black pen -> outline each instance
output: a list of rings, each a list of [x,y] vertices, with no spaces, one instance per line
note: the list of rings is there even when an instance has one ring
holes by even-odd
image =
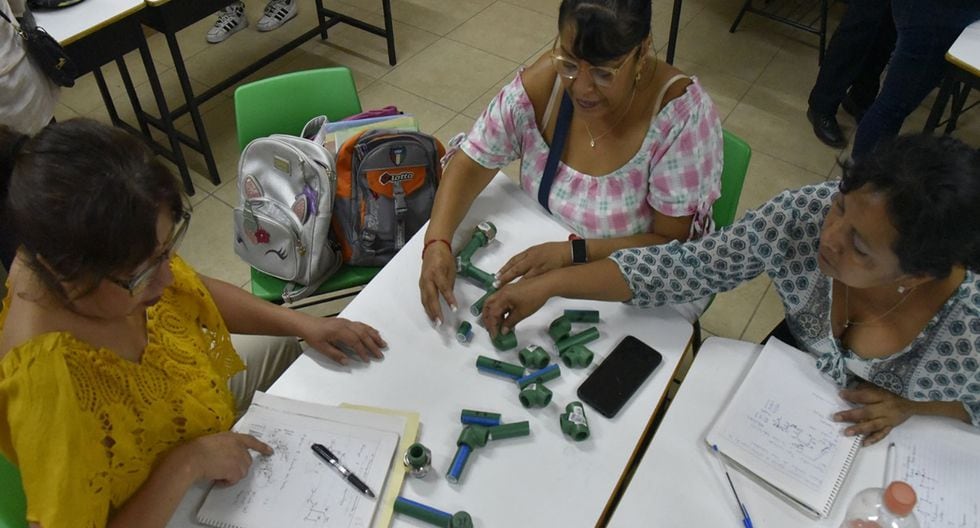
[[[323,445],[314,443],[311,447],[315,454],[332,466],[351,484],[362,493],[374,499],[375,495],[365,483],[344,466],[340,462],[338,458],[327,448]]]

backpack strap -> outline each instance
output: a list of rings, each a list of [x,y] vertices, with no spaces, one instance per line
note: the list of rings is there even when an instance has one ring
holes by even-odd
[[[558,166],[565,144],[573,111],[571,99],[566,91],[563,95],[547,160],[539,187],[538,198],[539,203],[550,213],[550,209],[548,205],[549,197]]]
[[[663,86],[657,96],[654,108],[654,115],[659,114],[666,93],[671,86],[679,80],[684,79],[690,80],[690,78],[683,74],[677,74],[669,79]]]
[[[546,128],[550,120],[551,114],[554,109],[554,105],[560,86],[560,78],[556,75],[552,90],[542,119],[542,129]]]
[[[395,215],[397,225],[396,230],[396,251],[400,250],[405,245],[406,229],[406,219],[408,208],[405,196],[404,188],[401,182],[394,182],[393,187],[393,192]]]

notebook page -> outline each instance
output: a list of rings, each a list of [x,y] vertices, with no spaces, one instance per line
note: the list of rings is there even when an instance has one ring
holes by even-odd
[[[376,500],[363,496],[331,467],[316,456],[311,449],[312,443],[320,443],[332,450],[349,469],[363,479],[374,490],[382,490],[399,434],[253,405],[234,427],[234,431],[252,434],[272,446],[276,453],[269,456],[253,455],[254,463],[247,476],[233,486],[212,488],[198,514],[198,521],[213,526],[251,528],[274,526],[346,528],[366,528],[370,526],[377,504]]]
[[[938,435],[933,431],[904,432],[900,427],[887,439],[895,442],[895,466],[892,475],[894,480],[902,480],[910,484],[916,492],[918,497],[915,514],[923,528],[980,528],[980,453],[976,450],[978,443],[974,432],[969,444],[958,438],[951,438],[949,434]]]
[[[816,370],[812,356],[771,338],[713,427],[708,433],[707,442],[719,445],[719,450],[738,464],[823,517],[827,515],[848,468],[859,440],[843,436],[842,432],[846,425],[833,422],[831,418],[835,412],[847,408],[848,404],[837,396],[838,386]]]

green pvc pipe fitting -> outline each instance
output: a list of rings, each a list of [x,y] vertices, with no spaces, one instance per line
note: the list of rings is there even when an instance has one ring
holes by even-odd
[[[464,321],[460,323],[457,329],[456,334],[457,341],[462,344],[468,344],[472,340],[473,334],[472,325],[469,321]]]
[[[489,436],[491,441],[517,437],[528,436],[530,435],[529,421],[501,424],[501,425],[489,428]]]
[[[414,518],[424,522],[430,525],[444,528],[451,526],[452,520],[455,516],[434,508],[415,501],[410,500],[403,497],[398,497],[394,504],[394,512]]]
[[[491,286],[491,287],[487,289],[486,293],[479,298],[470,308],[471,315],[479,317],[481,315],[483,307],[486,301],[491,295],[497,291],[497,289]]]
[[[464,511],[460,511],[453,514],[452,518],[450,522],[449,528],[473,528],[473,521],[471,515]]]
[[[576,334],[569,335],[561,339],[556,342],[556,348],[560,354],[572,347],[576,345],[583,345],[596,340],[599,338],[599,330],[594,326]]]
[[[531,345],[521,350],[518,355],[520,362],[524,367],[537,370],[547,366],[551,358],[547,351],[542,347],[535,345]]]
[[[475,265],[468,261],[457,261],[457,270],[459,275],[469,278],[476,282],[479,286],[485,289],[493,288],[497,278],[493,275],[479,268]]]
[[[490,222],[481,222],[476,226],[470,239],[461,251],[457,255],[457,262],[468,263],[478,249],[486,246],[495,238],[497,230],[494,224]]]
[[[552,339],[557,342],[571,333],[571,323],[566,316],[562,315],[550,323],[548,332]]]
[[[553,395],[552,391],[546,387],[543,383],[532,383],[519,392],[519,399],[522,405],[526,408],[539,408],[544,407],[550,403]]]
[[[463,425],[480,425],[490,427],[500,425],[501,421],[501,414],[489,412],[463,409],[460,415],[460,420]]]
[[[572,368],[583,368],[589,366],[593,360],[594,354],[589,348],[584,345],[573,345],[560,354],[560,358],[567,367]]]
[[[563,433],[575,441],[583,441],[589,437],[590,432],[584,408],[581,402],[574,401],[566,405],[565,412],[560,415],[560,426]]]
[[[577,323],[599,323],[599,310],[588,310],[566,309],[564,311],[564,315],[570,322]]]
[[[457,442],[457,446],[462,445],[466,445],[473,449],[485,446],[489,438],[489,428],[483,426],[473,425],[468,425],[463,428]]]
[[[522,389],[533,383],[544,383],[559,377],[561,374],[560,367],[557,363],[553,363],[542,369],[533,372],[525,376],[515,380],[519,388]]]
[[[492,339],[492,343],[497,350],[503,351],[512,349],[517,347],[518,343],[516,332],[513,330],[505,334],[499,331],[496,337]]]
[[[427,447],[420,443],[413,443],[406,451],[403,461],[406,468],[413,477],[418,478],[424,478],[431,468],[431,451]]]
[[[495,373],[517,379],[524,376],[526,370],[522,366],[502,361],[481,355],[477,357],[476,366],[479,370],[493,371]]]

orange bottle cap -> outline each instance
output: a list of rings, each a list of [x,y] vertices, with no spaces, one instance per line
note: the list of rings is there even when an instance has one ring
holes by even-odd
[[[902,481],[894,481],[887,486],[883,497],[885,505],[891,512],[901,516],[905,516],[912,512],[917,500],[916,493],[910,485]]]

